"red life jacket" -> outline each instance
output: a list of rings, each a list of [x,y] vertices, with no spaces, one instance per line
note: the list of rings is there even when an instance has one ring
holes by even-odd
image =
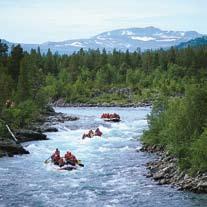
[[[102,136],[102,132],[100,130],[96,130],[95,133],[96,136]]]
[[[67,152],[65,155],[65,159],[67,160],[71,160],[71,154]]]
[[[54,163],[55,162],[58,162],[60,159],[60,155],[59,154],[55,154],[53,158]]]
[[[74,155],[72,155],[72,162],[73,160],[76,164],[78,161]]]

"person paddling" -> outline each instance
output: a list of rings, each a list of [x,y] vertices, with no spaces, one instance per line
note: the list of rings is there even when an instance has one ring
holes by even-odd
[[[95,136],[102,136],[102,133],[98,127],[95,131]]]
[[[64,157],[66,161],[67,164],[76,165],[78,162],[77,158],[69,151],[67,151]]]
[[[95,134],[93,130],[91,128],[91,131],[90,129],[88,133],[84,133],[82,137],[82,139],[85,139],[86,137],[91,138],[94,136],[95,136]]]
[[[60,152],[58,148],[56,148],[56,149],[52,156],[51,157],[51,158],[54,163],[54,164],[58,165],[59,163],[60,156]]]
[[[88,134],[91,139],[95,134],[93,130],[90,130]]]

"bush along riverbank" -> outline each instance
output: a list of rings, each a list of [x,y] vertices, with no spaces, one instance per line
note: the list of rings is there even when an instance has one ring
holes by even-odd
[[[0,157],[7,156],[19,155],[24,154],[29,154],[29,152],[23,148],[21,144],[22,142],[35,141],[46,140],[48,139],[44,132],[54,132],[58,131],[57,127],[52,126],[57,124],[60,122],[62,123],[66,121],[74,121],[78,119],[78,117],[74,116],[69,116],[62,113],[56,113],[53,108],[48,106],[44,110],[38,117],[35,121],[32,122],[28,125],[20,129],[12,129],[12,130],[11,134],[6,127],[6,123],[3,121],[0,122],[1,127],[0,146]],[[13,138],[12,134],[13,132],[14,136]]]
[[[202,193],[207,193],[207,129],[206,125],[207,117],[207,91],[205,86],[199,86],[191,86],[187,91],[185,97],[179,98],[164,98],[156,103],[155,103],[149,119],[149,129],[145,131],[142,137],[143,146],[142,151],[153,152],[158,152],[158,159],[147,164],[149,171],[148,177],[151,177],[160,184],[171,184],[179,187],[179,189]]]

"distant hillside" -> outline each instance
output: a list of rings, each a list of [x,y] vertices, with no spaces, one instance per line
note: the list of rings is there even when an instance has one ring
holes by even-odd
[[[194,47],[205,45],[207,45],[207,36],[205,36],[191,40],[187,42],[180,43],[177,47],[178,48],[185,48],[189,46]]]
[[[58,42],[46,42],[42,44],[27,44],[21,43],[22,47],[29,52],[33,48],[40,47],[42,52],[46,52],[50,48],[53,53],[57,52],[60,54],[70,54],[81,49],[82,48],[86,50],[91,49],[97,49],[97,48],[101,49],[105,48],[108,51],[112,51],[115,47],[117,50],[126,51],[127,49],[130,51],[135,51],[138,47],[142,50],[152,49],[167,48],[197,38],[204,36],[195,31],[167,31],[163,30],[153,27],[146,27],[144,28],[134,28],[122,29],[114,30],[102,33],[88,39],[83,39],[69,40]],[[15,44],[17,43],[9,43],[9,45]]]

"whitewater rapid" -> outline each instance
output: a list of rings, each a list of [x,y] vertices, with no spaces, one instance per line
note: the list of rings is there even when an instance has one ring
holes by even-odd
[[[151,108],[93,108],[55,108],[56,111],[78,116],[81,118],[77,121],[61,123],[57,125],[59,132],[51,133],[46,133],[50,140],[44,141],[24,143],[24,147],[30,151],[30,155],[16,156],[13,158],[4,158],[0,160],[0,207],[17,207],[28,206],[49,207],[57,206],[64,207],[68,206],[81,207],[101,207],[118,206],[135,207],[139,206],[146,207],[178,207],[176,206],[188,207],[207,206],[207,200],[205,195],[196,195],[191,193],[181,192],[169,186],[158,186],[150,179],[144,176],[147,172],[144,165],[150,160],[154,158],[154,155],[135,151],[142,146],[139,139],[145,129],[147,129],[147,116],[150,112]],[[49,164],[44,164],[44,160],[46,160],[57,147],[61,150],[62,155],[68,150],[72,151],[82,163],[86,166],[73,171],[59,171]],[[115,112],[121,115],[121,123],[106,123],[100,119],[100,115],[105,112]],[[99,138],[81,140],[82,134],[89,129],[96,129],[98,126],[103,133],[103,137]]]

